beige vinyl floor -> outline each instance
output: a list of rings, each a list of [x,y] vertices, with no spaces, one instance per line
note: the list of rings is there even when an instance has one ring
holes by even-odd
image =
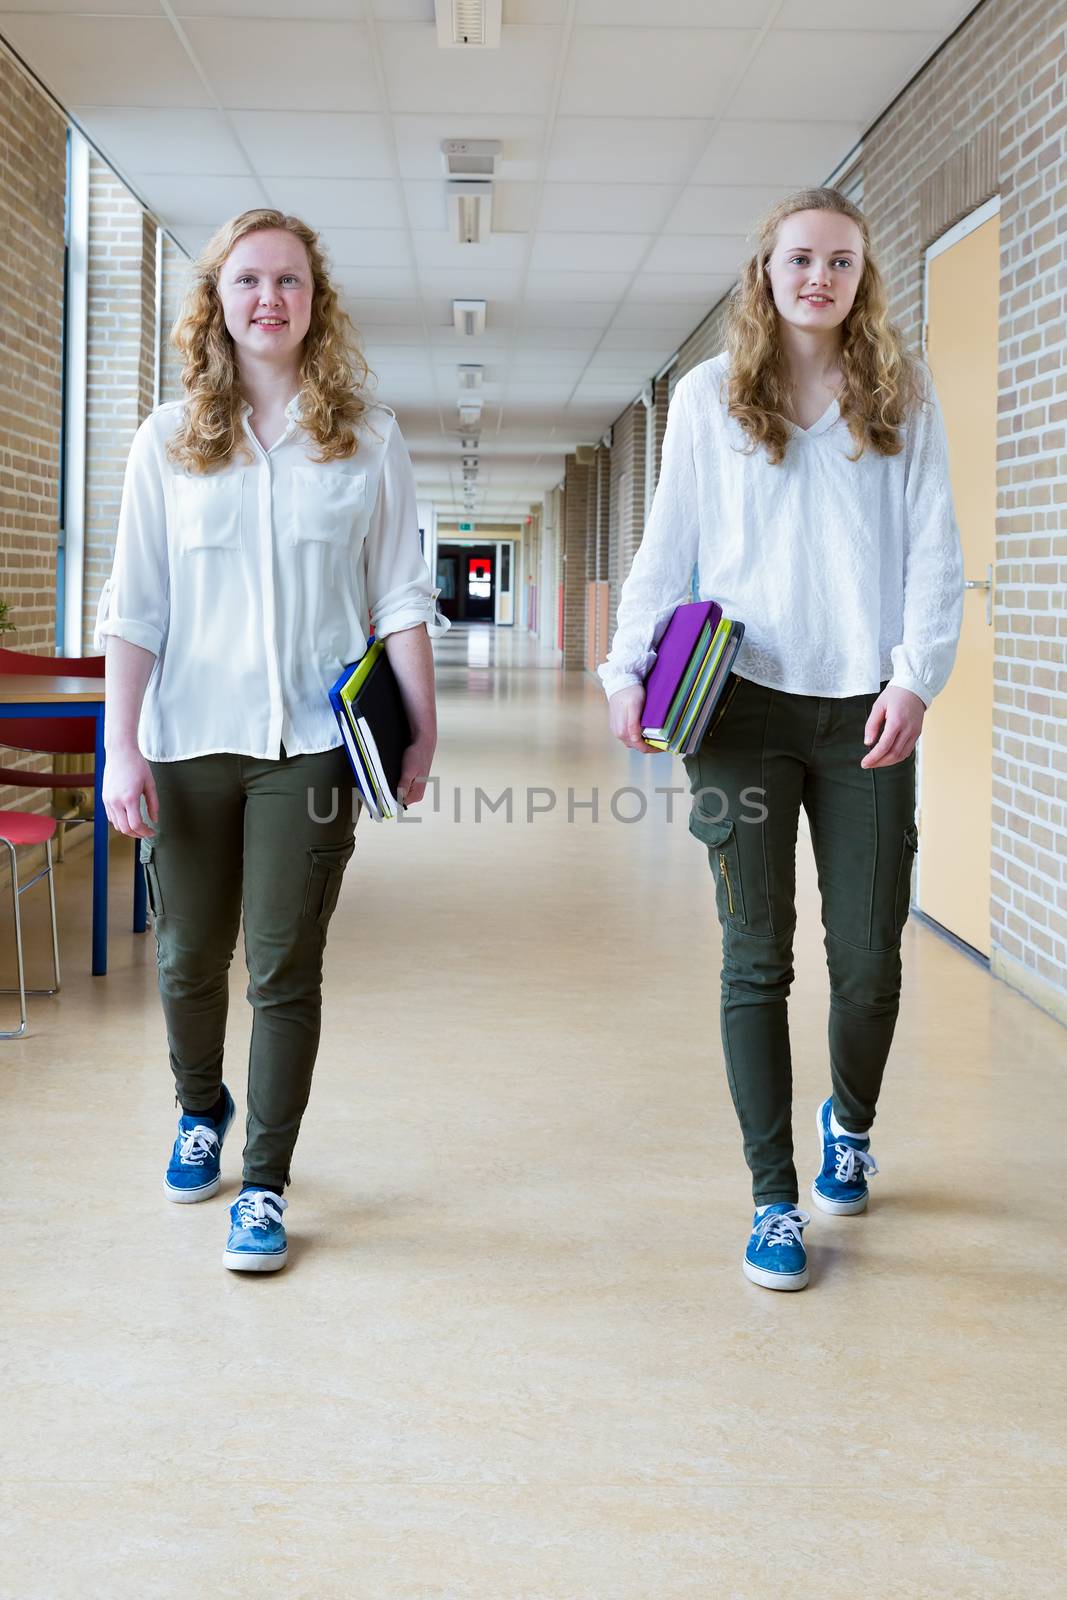
[[[77,849],[58,873],[66,983],[60,998],[31,1001],[31,1036],[2,1046],[4,1333],[1,1595],[8,1600],[652,1600],[796,1600],[842,1594],[930,1600],[1067,1595],[1064,1561],[1064,1030],[913,919],[905,930],[905,997],[873,1146],[882,1169],[864,1218],[815,1217],[807,1232],[813,1282],[803,1294],[769,1294],[739,1271],[751,1200],[719,1053],[718,935],[705,852],[687,833],[685,801],[652,795],[644,821],[620,822],[653,786],[685,786],[681,763],[629,754],[609,739],[598,683],[557,666],[520,632],[456,629],[439,646],[441,809],[393,829],[363,823],[329,944],[322,1049],[289,1190],[290,1265],[278,1276],[234,1276],[219,1259],[240,1174],[240,1129],[226,1143],[221,1194],[196,1207],[167,1204],[161,1184],[176,1119],[155,982],[153,938],[129,932],[130,855],[114,847],[110,976],[88,976],[88,854]],[[802,1195],[815,1167],[814,1107],[827,1091],[825,973],[810,847],[801,835],[797,979],[791,1004]],[[249,1013],[235,969],[228,1078],[242,1112]],[[31,958],[44,960],[44,902],[38,889],[25,898]],[[493,799],[510,785],[515,810],[472,815],[478,785]],[[566,808],[599,787],[600,816]]]

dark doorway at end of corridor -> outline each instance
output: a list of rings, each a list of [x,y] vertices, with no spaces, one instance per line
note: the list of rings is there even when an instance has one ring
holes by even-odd
[[[496,588],[496,547],[492,544],[478,546],[438,543],[436,584],[441,590],[438,602],[440,610],[450,621],[493,623],[495,618]]]

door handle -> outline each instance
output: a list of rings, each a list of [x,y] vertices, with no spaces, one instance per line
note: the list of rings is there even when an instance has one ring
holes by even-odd
[[[987,590],[986,608],[986,621],[987,625],[991,624],[992,618],[992,564],[988,564],[987,569],[987,577],[983,580],[964,580],[964,590]]]

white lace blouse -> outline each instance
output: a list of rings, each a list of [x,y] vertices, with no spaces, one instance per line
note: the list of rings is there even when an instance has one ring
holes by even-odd
[[[597,669],[607,695],[643,679],[656,657],[655,647],[676,605],[690,598],[691,573],[698,564],[700,598],[715,600],[747,629],[734,667],[738,676],[785,692],[834,698],[877,692],[885,679],[930,703],[945,684],[953,665],[962,617],[963,572],[959,533],[952,503],[944,423],[928,369],[923,369],[927,399],[906,423],[904,450],[890,458],[867,449],[857,462],[846,459],[857,449],[836,400],[808,430],[793,425],[783,463],[772,467],[763,447],[746,456],[750,441],[728,412],[723,388],[729,357],[725,351],[682,376],[670,403],[659,482],[640,548],[621,590],[616,632],[607,660]]]

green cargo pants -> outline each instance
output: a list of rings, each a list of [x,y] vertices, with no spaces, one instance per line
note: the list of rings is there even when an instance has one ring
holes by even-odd
[[[738,678],[725,691],[730,696],[699,750],[685,760],[693,798],[689,829],[706,845],[716,884],[717,910],[722,930],[721,1031],[726,1067],[757,1204],[798,1200],[792,1133],[792,1075],[786,1001],[793,979],[796,844],[800,806],[807,813],[817,870],[830,985],[829,1062],[835,1116],[847,1130],[862,1134],[871,1126],[898,1013],[901,978],[900,938],[908,913],[917,836],[915,824],[915,754],[895,765],[862,770],[863,731],[877,694],[834,699],[784,693]]]
[[[249,1000],[254,1010],[248,1077],[244,1182],[283,1187],[290,1181],[290,1162],[309,1092],[320,1032],[322,963],[328,926],[354,842],[353,778],[345,754],[342,749],[270,761],[226,753],[150,764],[160,800],[156,835],[140,842],[157,944],[158,975],[178,1100],[185,1112],[206,1112],[216,1101],[222,1079],[229,969],[243,912]]]

